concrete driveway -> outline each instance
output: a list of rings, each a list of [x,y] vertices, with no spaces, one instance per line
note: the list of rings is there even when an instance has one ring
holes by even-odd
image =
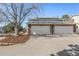
[[[29,39],[26,43],[14,45],[12,46],[4,46],[2,47],[1,45],[0,50],[0,55],[5,56],[3,55],[7,56],[11,56],[9,55],[14,56],[48,56],[52,53],[54,53],[55,55],[55,53],[64,49],[68,48],[68,45],[71,44],[79,44],[79,35],[72,35],[74,36],[60,37],[42,37],[44,36],[36,37],[31,37],[30,40]]]

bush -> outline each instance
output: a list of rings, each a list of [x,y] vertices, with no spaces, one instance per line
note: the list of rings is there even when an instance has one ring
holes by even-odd
[[[9,24],[4,27],[5,28],[5,32],[7,33],[11,32],[9,33],[14,32],[14,26],[11,24]],[[24,29],[21,25],[19,28],[19,31],[23,31]]]

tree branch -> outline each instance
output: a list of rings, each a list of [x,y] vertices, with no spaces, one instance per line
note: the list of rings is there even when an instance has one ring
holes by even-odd
[[[25,18],[30,12],[33,8],[29,8],[27,12],[24,12],[20,22],[19,25],[21,25]],[[25,11],[26,11],[26,10],[25,9]]]
[[[12,16],[11,17],[15,19],[14,15],[9,11],[7,4],[3,4],[6,8],[8,13]],[[11,6],[10,5],[10,7],[11,7]]]
[[[18,24],[19,24],[21,20],[22,14],[24,8],[24,4],[21,4],[20,7],[20,12]]]
[[[11,24],[13,24],[9,19],[6,13],[2,11],[0,11],[0,13],[2,13],[7,19]]]

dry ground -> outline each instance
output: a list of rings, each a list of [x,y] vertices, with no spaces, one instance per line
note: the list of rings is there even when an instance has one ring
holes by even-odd
[[[55,53],[64,49],[68,48],[68,45],[71,44],[79,44],[79,35],[74,34],[76,35],[72,35],[65,37],[66,36],[62,37],[30,37],[30,40],[29,40],[25,43],[15,45],[9,46],[0,46],[0,55],[7,55],[11,56],[9,55],[18,56],[18,55],[21,56],[19,55],[23,56],[25,55],[26,56],[48,56],[52,53],[54,53],[55,55]]]

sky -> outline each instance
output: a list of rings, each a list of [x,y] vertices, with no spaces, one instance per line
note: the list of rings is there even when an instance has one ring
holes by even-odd
[[[68,14],[69,16],[78,15],[79,14],[79,3],[39,3],[38,5],[39,5],[40,8],[40,12],[37,11],[37,12],[34,12],[35,13],[30,16],[30,17],[26,18],[26,20],[23,23],[22,25],[24,27],[26,26],[26,24],[28,21],[27,20],[28,18],[36,18],[36,17],[41,17],[42,18],[42,17],[51,17],[52,19],[53,17],[59,17],[59,18],[62,17],[63,15]],[[26,6],[27,8],[28,6]],[[26,4],[27,5],[27,4]]]
[[[47,3],[43,4],[40,4],[41,8],[42,7],[39,17],[62,17],[62,15],[66,14],[70,15],[70,16],[79,14],[79,3],[50,3],[46,4]]]

